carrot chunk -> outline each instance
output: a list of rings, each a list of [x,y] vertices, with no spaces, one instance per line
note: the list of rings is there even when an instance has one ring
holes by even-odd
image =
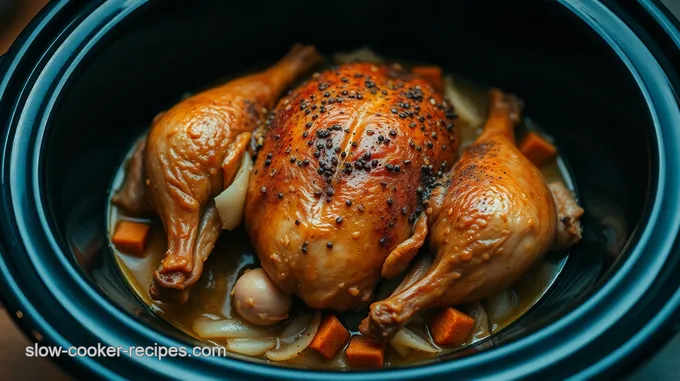
[[[529,132],[520,145],[520,150],[524,156],[537,166],[539,166],[556,154],[557,150],[552,144],[534,132]]]
[[[429,324],[429,328],[432,335],[433,339],[437,345],[448,346],[459,346],[465,343],[471,334],[475,324],[475,320],[470,316],[453,308],[447,308],[432,319]]]
[[[443,82],[442,71],[439,66],[416,66],[412,68],[412,72],[423,77],[432,83],[435,89],[439,91],[443,90]]]
[[[123,252],[140,256],[144,254],[146,241],[150,228],[151,227],[147,224],[129,221],[121,221],[118,225],[112,238],[112,241],[117,248]]]
[[[382,368],[384,363],[384,355],[385,349],[384,345],[370,338],[363,336],[353,336],[346,351],[348,364],[353,367],[368,368]]]
[[[319,353],[327,359],[333,358],[342,347],[346,344],[350,337],[350,333],[334,315],[328,315],[321,324],[316,335],[310,345],[311,348]]]

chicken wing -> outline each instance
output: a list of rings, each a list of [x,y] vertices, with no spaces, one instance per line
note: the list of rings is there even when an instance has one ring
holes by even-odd
[[[422,202],[436,182],[457,157],[458,138],[453,125],[455,115],[451,106],[426,80],[413,76],[397,65],[377,65],[366,63],[351,63],[318,74],[280,101],[256,161],[247,194],[246,209],[246,228],[264,268],[278,286],[290,294],[298,294],[310,307],[334,309],[340,311],[361,307],[371,300],[374,288],[382,276],[392,277],[404,271],[425,240],[427,233],[427,218],[422,213]]]
[[[232,181],[243,153],[248,147],[252,131],[265,122],[267,111],[273,108],[281,93],[301,75],[321,60],[314,47],[296,46],[279,62],[265,71],[233,80],[223,85],[189,97],[155,118],[148,136],[138,149],[143,152],[143,160],[140,153],[134,155],[130,164],[139,166],[129,169],[126,181],[112,201],[126,208],[141,211],[149,205],[160,217],[167,235],[167,253],[160,266],[155,272],[150,294],[154,299],[182,303],[188,299],[188,290],[201,276],[203,265],[220,233],[221,223],[212,199]]]
[[[389,338],[405,325],[414,313],[423,309],[440,308],[476,301],[494,294],[511,285],[555,245],[562,249],[580,240],[580,225],[578,221],[583,211],[576,203],[568,190],[561,185],[554,185],[559,197],[554,197],[539,170],[519,152],[515,145],[514,126],[519,122],[519,102],[514,97],[505,95],[494,89],[490,93],[490,115],[482,134],[464,153],[451,172],[448,186],[441,186],[434,190],[431,197],[430,232],[430,246],[436,256],[432,266],[419,280],[399,289],[388,298],[371,305],[369,317],[362,322],[360,329],[363,334]]]

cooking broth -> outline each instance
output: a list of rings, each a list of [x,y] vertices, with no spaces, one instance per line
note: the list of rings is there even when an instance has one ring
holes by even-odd
[[[149,294],[149,288],[153,281],[153,275],[166,251],[166,238],[160,221],[155,217],[147,219],[132,217],[109,202],[109,239],[118,222],[122,220],[144,221],[152,226],[144,257],[138,257],[122,253],[111,245],[115,258],[130,286],[143,302],[159,316],[190,336],[198,337],[192,327],[196,319],[202,316],[221,319],[238,317],[233,308],[230,292],[239,276],[247,269],[259,267],[259,262],[243,227],[230,231],[223,232],[205,265],[203,275],[193,289],[188,302],[183,305],[166,304],[153,300]],[[507,326],[524,314],[541,298],[554,282],[566,261],[566,257],[554,258],[548,255],[544,260],[521,278],[518,282],[497,296],[481,302],[489,315],[489,326],[491,333],[495,333]],[[479,134],[485,118],[486,100],[486,91],[456,77],[456,85],[475,105],[482,123],[458,123],[456,127],[461,129],[461,148],[470,144]],[[342,350],[334,360],[326,360],[310,349],[306,349],[298,356],[284,363],[307,368],[343,369],[347,367]],[[435,361],[437,356],[459,348],[446,349],[438,354],[414,351],[407,358],[403,358],[388,345],[385,357],[385,367],[400,366],[424,361]],[[547,182],[562,181],[573,191],[574,185],[561,156],[549,161],[540,168]],[[338,314],[338,318],[352,334],[357,334],[358,323],[367,315],[367,308],[357,312]],[[423,316],[418,316],[407,326],[422,337],[430,338]],[[309,313],[309,309],[300,300],[294,300],[290,318],[301,312]],[[124,178],[124,162],[120,167],[114,180],[112,190],[118,189]],[[518,131],[518,141],[521,137],[523,130],[538,128],[527,118]],[[467,345],[483,339],[489,334],[484,332],[473,335]],[[218,345],[226,345],[226,340],[215,339],[208,342]],[[391,290],[398,284],[398,280],[390,280]],[[388,290],[390,285],[378,285]]]

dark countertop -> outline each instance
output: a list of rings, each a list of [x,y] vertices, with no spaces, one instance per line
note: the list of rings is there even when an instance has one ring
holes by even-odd
[[[0,379],[9,380],[41,380],[64,381],[70,379],[57,366],[47,359],[39,358],[29,358],[25,356],[25,348],[32,344],[18,329],[8,315],[0,311],[0,368],[2,372]]]

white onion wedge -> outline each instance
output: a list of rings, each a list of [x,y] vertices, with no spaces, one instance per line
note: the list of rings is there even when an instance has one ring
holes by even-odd
[[[390,344],[395,351],[403,358],[407,358],[410,354],[412,350],[412,349],[406,346],[399,344],[395,343],[393,339],[390,343]]]
[[[518,303],[516,293],[511,289],[505,289],[497,294],[488,298],[483,301],[484,308],[488,315],[490,323],[495,326],[500,322],[507,320],[513,313],[517,307]]]
[[[336,53],[333,57],[336,63],[341,64],[356,62],[369,62],[378,64],[383,62],[383,58],[374,52],[369,46],[363,46],[353,51]]]
[[[394,348],[394,344],[430,353],[437,353],[441,351],[441,349],[434,346],[407,328],[403,328],[397,332],[390,342]]]
[[[273,336],[270,332],[251,326],[239,320],[235,319],[212,320],[212,319],[205,317],[199,317],[194,321],[193,330],[197,333],[199,337],[204,339],[211,338],[260,338],[269,336]]]
[[[349,367],[348,366],[344,352],[345,351],[340,351],[340,353],[332,360],[328,364],[329,369],[344,370]]]
[[[231,185],[228,187],[215,198],[215,204],[222,222],[222,228],[225,230],[232,230],[239,226],[242,220],[245,205],[246,193],[253,164],[249,155],[244,153],[240,167]]]
[[[313,317],[312,315],[299,315],[286,325],[280,334],[279,337],[282,343],[287,344],[291,343],[300,336],[304,331],[311,321]]]
[[[267,351],[264,356],[273,361],[284,361],[295,357],[308,347],[317,333],[321,319],[321,313],[317,311],[309,324],[298,339],[289,344],[284,344],[276,349]]]
[[[475,321],[474,338],[482,338],[490,335],[490,329],[489,318],[484,308],[480,302],[475,302],[467,304],[462,309],[471,316]]]
[[[464,94],[459,88],[455,86],[453,79],[450,75],[445,78],[445,96],[452,104],[457,114],[466,122],[473,127],[480,125],[484,122],[484,118],[478,107],[472,99]]]
[[[242,338],[228,339],[226,347],[229,351],[249,356],[259,356],[276,346],[276,338],[269,337],[271,338]]]

